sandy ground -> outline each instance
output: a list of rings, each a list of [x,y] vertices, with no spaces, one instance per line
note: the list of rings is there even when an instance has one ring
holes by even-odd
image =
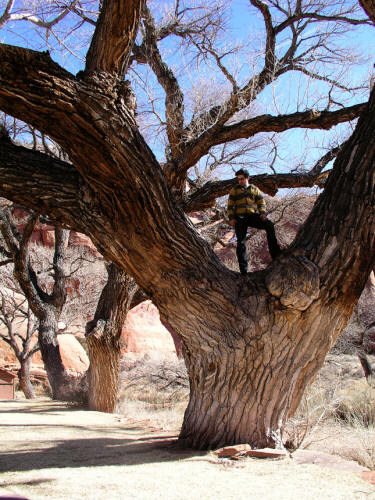
[[[127,420],[119,415],[109,415],[97,412],[82,411],[50,400],[31,401],[0,401],[0,497],[7,494],[22,495],[32,500],[47,498],[58,499],[185,499],[193,500],[205,498],[240,499],[317,499],[375,499],[375,486],[365,482],[356,473],[324,468],[311,464],[298,464],[291,458],[276,460],[245,459],[240,461],[218,460],[211,454],[179,450],[173,443],[174,434],[150,428],[145,422]]]

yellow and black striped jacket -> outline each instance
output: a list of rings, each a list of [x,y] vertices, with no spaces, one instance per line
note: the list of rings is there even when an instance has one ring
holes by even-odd
[[[237,185],[230,192],[228,202],[228,218],[233,219],[237,215],[244,215],[252,213],[255,213],[256,209],[261,213],[266,213],[266,205],[261,192],[256,186],[250,184],[247,188]]]

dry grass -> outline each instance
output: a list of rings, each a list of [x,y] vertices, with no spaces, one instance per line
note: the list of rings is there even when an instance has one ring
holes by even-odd
[[[370,469],[371,470],[375,470],[375,426],[368,427],[364,427],[360,421],[357,425],[354,421],[350,424],[355,428],[351,436],[352,443],[356,443],[342,452],[342,456],[351,460],[354,460],[361,465]]]
[[[132,362],[123,362],[121,373],[121,388],[118,401],[118,411],[128,417],[151,421],[151,425],[165,429],[180,429],[189,394],[189,383],[184,362],[174,357],[168,358],[151,358],[146,356],[140,360]]]
[[[358,381],[354,381],[344,389],[343,389],[338,393],[339,401],[336,411],[336,414],[339,418],[356,427],[360,426],[363,427],[375,426],[375,389],[368,384],[367,381],[362,379]]]
[[[288,420],[284,435],[284,444],[287,449],[292,452],[300,448],[308,448],[316,439],[321,440],[316,435],[316,431],[322,428],[327,421],[331,418],[337,408],[338,400],[336,396],[336,387],[325,384],[323,380],[318,377],[318,380],[313,383],[306,391],[299,407],[294,415]]]
[[[316,381],[308,388],[302,402],[295,415],[288,421],[285,438],[287,447],[292,451],[302,447],[338,455],[343,458],[356,461],[361,465],[375,471],[375,391],[362,376],[358,360],[356,356],[340,356],[330,355],[327,361]]]

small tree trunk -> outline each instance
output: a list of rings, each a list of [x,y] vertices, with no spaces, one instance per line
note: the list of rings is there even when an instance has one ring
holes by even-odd
[[[79,381],[74,379],[68,375],[63,364],[56,333],[57,329],[57,319],[52,311],[46,311],[42,318],[39,318],[40,322],[38,336],[38,340],[43,361],[52,392],[52,398],[56,400],[69,401],[82,401],[84,398],[80,391],[79,385]]]
[[[89,409],[108,413],[112,413],[115,411],[119,385],[119,376],[120,348],[117,336],[109,334],[98,339],[93,336],[88,339],[88,343],[90,363],[90,367],[88,375],[89,387],[88,397]]]
[[[89,352],[90,364],[88,376],[89,382],[89,409],[110,413],[115,411],[119,382],[120,344],[121,331],[134,294],[137,289],[136,281],[112,263],[108,269],[108,281],[101,294],[93,321],[87,322],[86,329],[87,343]]]
[[[35,397],[34,389],[33,388],[30,377],[30,373],[31,363],[32,357],[31,356],[26,359],[20,361],[20,368],[18,372],[18,376],[19,380],[20,388],[23,392],[27,400],[28,399],[34,399]]]

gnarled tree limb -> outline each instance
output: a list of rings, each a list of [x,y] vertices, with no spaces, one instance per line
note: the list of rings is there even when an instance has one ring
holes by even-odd
[[[305,174],[297,174],[293,173],[269,175],[264,174],[250,177],[249,181],[260,189],[265,193],[273,196],[277,193],[278,189],[284,188],[303,187],[311,187],[315,185],[322,187],[326,178],[329,173],[325,173],[315,175]],[[239,182],[235,178],[229,180],[208,182],[201,188],[196,191],[185,201],[183,206],[185,211],[188,212],[203,210],[213,206],[215,202],[216,198],[227,195],[232,187],[233,187]]]
[[[166,112],[167,132],[171,153],[173,158],[177,158],[181,152],[184,116],[183,115],[183,94],[176,78],[172,71],[163,60],[157,45],[158,37],[154,21],[150,11],[145,5],[143,11],[143,23],[145,32],[143,45],[147,61],[157,78],[159,83],[163,88],[165,92],[165,102]]]

